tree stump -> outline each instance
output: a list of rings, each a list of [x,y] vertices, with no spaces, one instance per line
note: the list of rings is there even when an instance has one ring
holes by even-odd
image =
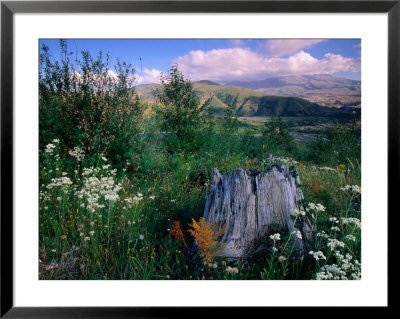
[[[312,227],[306,216],[299,216],[293,231],[293,211],[302,209],[301,202],[303,195],[299,186],[300,180],[296,172],[283,165],[276,165],[270,167],[262,172],[252,172],[242,169],[238,169],[221,175],[218,169],[214,168],[204,211],[204,218],[209,222],[219,220],[219,228],[226,224],[226,230],[219,243],[223,243],[221,250],[217,253],[217,257],[240,258],[249,256],[254,248],[254,243],[261,238],[269,234],[272,229],[279,229],[283,232],[294,231],[300,231],[303,239],[293,236],[295,251],[299,253],[307,253],[307,242],[312,238]]]

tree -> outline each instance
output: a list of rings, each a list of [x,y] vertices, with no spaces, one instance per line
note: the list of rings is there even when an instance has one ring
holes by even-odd
[[[210,123],[209,118],[204,110],[208,102],[202,104],[190,81],[184,78],[183,73],[179,71],[177,65],[173,65],[166,75],[161,74],[161,86],[153,92],[157,103],[159,104],[156,110],[162,121],[162,129],[165,134],[165,139],[169,151],[197,151],[205,141],[205,134]]]
[[[293,137],[290,135],[287,123],[283,121],[280,117],[276,118],[273,118],[265,123],[263,134],[264,139],[265,143],[269,146],[276,147],[281,147],[285,149],[290,149],[293,143]]]

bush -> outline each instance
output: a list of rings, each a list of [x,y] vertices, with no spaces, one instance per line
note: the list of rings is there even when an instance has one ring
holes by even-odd
[[[81,52],[82,60],[75,60],[77,68],[71,61],[66,42],[61,39],[60,44],[62,56],[61,62],[52,60],[49,48],[44,45],[41,50],[39,80],[40,143],[41,149],[54,138],[61,139],[61,144],[70,149],[77,146],[85,150],[87,155],[106,154],[114,163],[124,160],[130,156],[129,150],[134,143],[140,139],[138,128],[143,112],[143,108],[135,94],[133,83],[135,76],[135,71],[130,64],[118,61],[115,67],[117,74],[109,69],[109,59],[108,55],[104,58],[101,51],[95,59],[86,51]]]

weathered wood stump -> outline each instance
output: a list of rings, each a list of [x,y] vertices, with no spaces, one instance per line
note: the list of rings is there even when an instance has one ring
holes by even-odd
[[[312,228],[308,219],[304,216],[299,217],[293,229],[293,220],[292,216],[295,209],[300,210],[303,197],[302,191],[298,186],[300,182],[296,172],[283,165],[278,165],[270,167],[262,172],[253,173],[243,169],[238,169],[221,175],[218,169],[214,168],[203,216],[208,222],[219,220],[219,228],[226,224],[225,233],[220,241],[223,245],[221,250],[216,255],[220,257],[237,258],[247,257],[251,253],[255,242],[268,234],[271,229],[279,229],[283,232],[297,230],[301,232],[302,239],[293,236],[295,251],[302,253],[307,253],[307,241],[311,239],[312,233]]]

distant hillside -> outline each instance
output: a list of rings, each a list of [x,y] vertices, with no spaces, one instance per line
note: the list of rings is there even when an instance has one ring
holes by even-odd
[[[299,97],[324,106],[347,107],[361,107],[361,82],[342,78],[335,77],[330,75],[297,75],[295,76],[284,76],[264,79],[266,80],[243,82],[238,81],[228,83],[228,85],[238,86],[258,91],[264,93],[284,96]]]
[[[202,80],[194,82],[195,83],[203,84],[212,85],[222,85],[220,84],[212,81],[206,80]]]
[[[209,104],[208,108],[215,114],[222,115],[225,109],[229,108],[233,109],[238,116],[325,116],[348,113],[347,107],[341,110],[335,108],[331,109],[324,107],[301,98],[269,95],[242,87],[221,85],[211,81],[201,81],[193,83],[193,87],[198,94],[203,103],[208,100]],[[139,96],[144,100],[150,102],[154,102],[153,90],[159,85],[156,84],[137,85],[136,90]]]

